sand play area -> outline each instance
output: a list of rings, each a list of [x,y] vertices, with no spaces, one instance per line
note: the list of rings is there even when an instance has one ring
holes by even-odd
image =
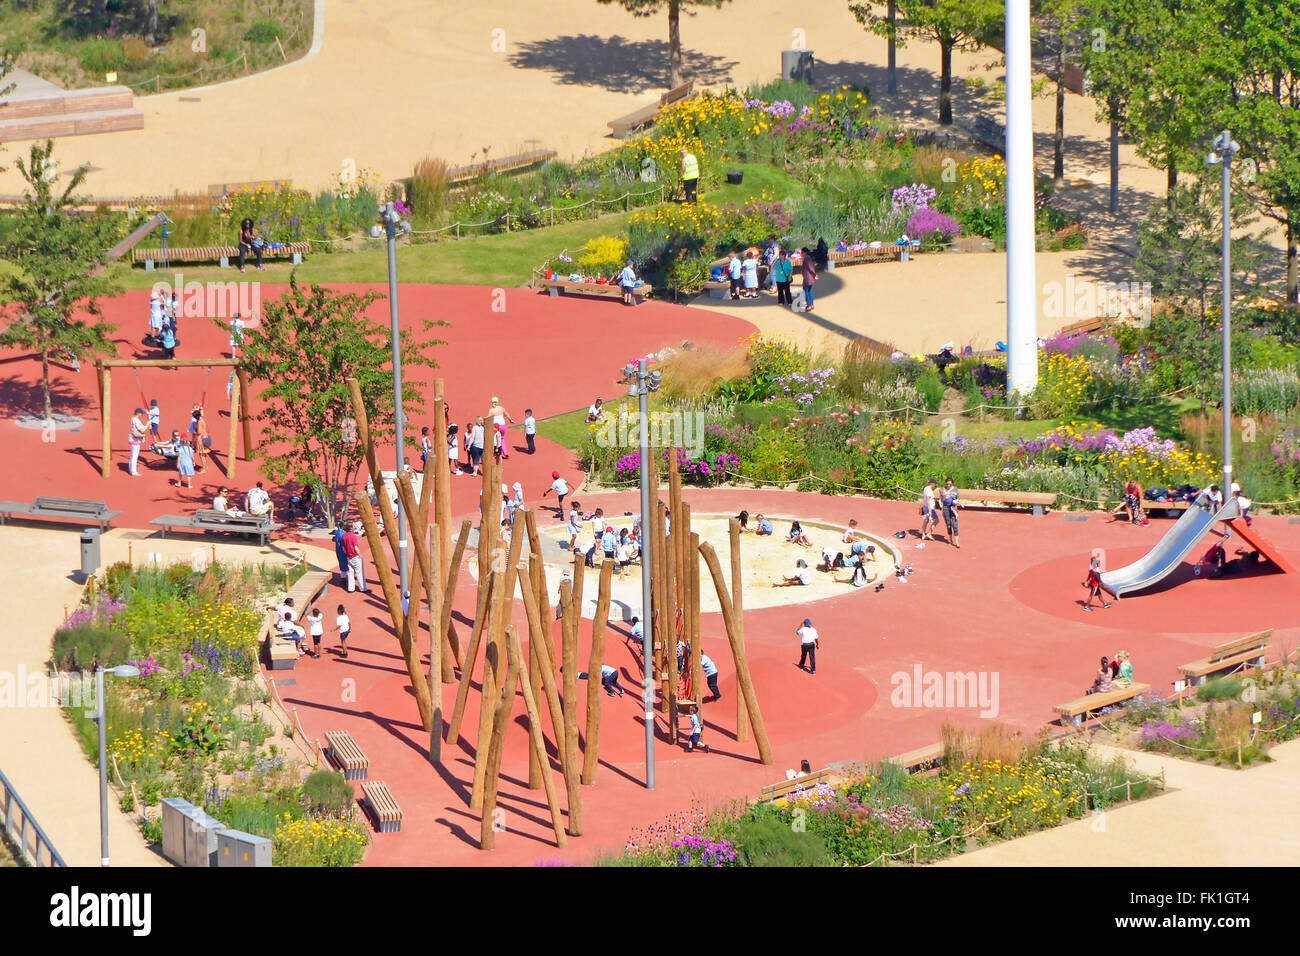
[[[807,548],[787,541],[791,518],[769,514],[775,530],[772,536],[742,535],[741,542],[745,610],[792,605],[802,605],[856,591],[847,581],[852,572],[842,569],[829,573],[817,571],[825,547],[833,553],[850,551],[842,541],[843,526],[801,519],[801,525],[813,544]],[[612,586],[611,621],[629,620],[632,615],[640,615],[642,584],[640,565],[632,565],[621,578],[615,574]],[[713,545],[726,575],[730,574],[729,516],[693,514],[692,530]],[[571,569],[567,548],[569,537],[562,526],[540,529],[545,541],[557,544],[554,549],[547,547],[547,582],[553,594],[557,593],[565,571]],[[860,532],[859,538],[876,547],[876,561],[868,566],[868,575],[877,574],[880,581],[894,574],[896,566],[904,560],[891,535]],[[583,616],[594,617],[600,570],[598,558],[596,567],[586,569],[583,585]],[[719,612],[718,599],[706,566],[701,565],[701,612]],[[781,577],[794,575],[797,559],[806,560],[813,583],[786,587],[773,586]],[[617,531],[631,527],[632,516],[619,516],[612,524]],[[578,539],[579,551],[590,546],[592,538],[588,529]],[[868,594],[871,588],[860,588],[857,593]]]

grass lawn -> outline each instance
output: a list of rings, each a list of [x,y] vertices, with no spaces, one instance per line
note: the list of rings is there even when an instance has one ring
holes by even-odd
[[[579,447],[586,433],[586,423],[587,407],[537,421],[538,434],[567,448],[575,450]],[[619,406],[632,400],[625,397],[607,399],[604,408],[617,419]]]
[[[415,245],[400,244],[397,253],[399,277],[402,282],[517,287],[528,282],[534,269],[550,256],[567,249],[571,254],[582,248],[588,240],[603,235],[622,235],[628,214],[620,213],[599,218],[525,231]],[[310,255],[296,268],[299,283],[385,283],[387,279],[387,257],[383,242],[376,241],[357,251]],[[723,204],[757,198],[765,192],[782,199],[802,195],[806,188],[790,175],[771,167],[739,165],[745,176],[741,186],[724,186],[707,194],[708,201]],[[125,289],[146,289],[170,275],[121,264],[113,268],[113,274]],[[178,266],[187,281],[238,281],[238,271],[207,264]],[[268,260],[265,273],[245,273],[250,282],[255,277],[269,283],[286,283],[295,266]],[[144,242],[155,243],[152,236]]]

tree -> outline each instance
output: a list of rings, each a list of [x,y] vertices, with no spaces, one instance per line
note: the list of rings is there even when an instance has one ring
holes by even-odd
[[[1043,37],[1045,44],[1055,63],[1055,114],[1053,176],[1054,186],[1061,187],[1064,179],[1064,120],[1066,96],[1065,73],[1068,61],[1076,62],[1082,45],[1079,29],[1085,15],[1085,0],[1036,0],[1034,7],[1044,26]]]
[[[85,179],[86,167],[78,168],[63,191],[56,191],[51,162],[53,142],[31,144],[28,162],[18,159],[16,165],[29,188],[0,249],[13,268],[0,277],[0,300],[9,304],[12,322],[0,335],[0,347],[37,351],[41,355],[44,417],[52,418],[49,372],[50,356],[65,357],[77,363],[92,356],[117,354],[111,338],[114,326],[75,317],[80,308],[94,318],[100,317],[99,298],[116,292],[116,284],[98,273],[97,267],[105,264],[107,251],[121,237],[123,220],[119,216],[77,212],[78,199],[72,195]]]
[[[985,45],[990,34],[1005,16],[1004,0],[897,0],[897,19],[892,22],[886,10],[870,3],[849,3],[850,9],[858,21],[869,31],[892,40],[899,46],[905,46],[907,38],[920,38],[934,41],[939,44],[941,57],[939,105],[939,123],[946,126],[952,123],[951,93],[952,79],[952,54],[954,50],[976,50]]]
[[[264,463],[269,477],[278,481],[294,480],[324,489],[326,515],[331,527],[347,518],[350,492],[365,454],[356,432],[346,379],[357,379],[367,409],[371,436],[378,446],[395,440],[391,370],[391,332],[388,324],[365,315],[369,306],[383,297],[379,292],[340,293],[315,284],[305,291],[291,275],[290,287],[278,302],[265,304],[259,327],[244,330],[243,363],[251,378],[267,384],[259,396],[264,406],[255,418],[263,427],[256,454]],[[431,349],[446,342],[403,330],[400,336],[403,366],[437,368]],[[426,406],[417,388],[408,388],[402,393],[407,421]],[[423,331],[448,323],[423,321]]]
[[[1222,213],[1219,186],[1210,179],[1197,178],[1187,185],[1178,185],[1166,203],[1156,203],[1139,233],[1135,263],[1140,278],[1151,283],[1152,296],[1168,301],[1170,310],[1153,320],[1152,330],[1183,381],[1193,384],[1204,416],[1217,369],[1221,371],[1220,357],[1222,266]],[[1256,247],[1260,237],[1244,237],[1241,232],[1255,222],[1249,197],[1234,191],[1231,200],[1232,229],[1235,235],[1232,251],[1234,301],[1254,294],[1249,280],[1261,257]]]
[[[669,88],[674,89],[684,83],[680,33],[680,15],[684,12],[689,16],[695,16],[690,7],[721,7],[729,0],[597,0],[603,4],[618,3],[635,17],[646,17],[657,16],[666,6],[668,14],[669,62]]]

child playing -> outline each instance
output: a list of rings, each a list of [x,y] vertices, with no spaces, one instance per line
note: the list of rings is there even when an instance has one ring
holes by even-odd
[[[340,645],[342,649],[341,658],[346,659],[348,656],[346,641],[350,633],[350,619],[346,612],[343,604],[339,604],[337,608],[337,613],[335,629],[338,633]]]
[[[320,649],[324,628],[324,622],[323,615],[319,607],[313,607],[307,618],[308,628],[313,644],[312,656],[319,659]]]
[[[566,532],[570,534],[569,550],[572,554],[576,547],[576,540],[581,531],[581,525],[578,511],[575,502],[575,507],[571,509],[566,525]]]
[[[794,543],[806,547],[812,546],[812,543],[803,531],[799,522],[797,520],[792,522],[789,538],[790,543]]]
[[[447,443],[446,456],[450,473],[453,476],[458,476],[462,473],[459,466],[458,443],[458,426],[454,424],[448,424],[447,429]]]
[[[424,425],[421,429],[421,448],[422,472],[427,471],[428,463],[428,457],[433,450],[429,427]]]
[[[530,455],[535,454],[535,446],[536,424],[532,409],[529,408],[525,410],[525,418],[524,422],[525,434],[528,451]]]
[[[1109,608],[1110,604],[1104,600],[1100,576],[1100,558],[1094,555],[1091,559],[1084,586],[1089,588],[1089,594],[1084,606],[1085,611],[1091,611],[1093,598],[1101,599],[1103,608]]]
[[[858,534],[857,527],[858,523],[856,519],[850,519],[848,525],[843,533],[842,542],[846,544],[851,544],[857,540]]]
[[[569,493],[569,488],[566,481],[561,477],[558,471],[552,471],[553,484],[543,494],[544,499],[553,491],[557,493],[558,501],[558,515],[563,521],[564,515],[564,499]]]
[[[1233,498],[1237,503],[1244,519],[1248,527],[1252,525],[1252,519],[1249,513],[1253,503],[1251,499],[1242,494],[1240,486],[1236,481],[1232,481],[1231,492]]]
[[[160,410],[156,398],[150,400],[150,406],[148,410],[148,416],[149,422],[155,441],[158,441],[160,437]]]
[[[700,738],[702,731],[702,725],[699,713],[698,708],[691,713],[691,728],[690,739],[686,749],[689,752],[693,752],[697,746],[700,746]],[[703,749],[705,753],[709,753],[709,748],[707,744],[703,744]]]

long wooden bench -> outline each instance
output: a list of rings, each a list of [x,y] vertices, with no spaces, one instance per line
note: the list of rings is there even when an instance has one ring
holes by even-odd
[[[292,187],[292,179],[277,179],[256,181],[210,184],[207,188],[207,195],[212,198],[217,199],[233,194],[254,191],[264,187],[269,187],[274,190]]]
[[[448,180],[451,185],[456,186],[473,180],[485,174],[517,171],[547,162],[557,157],[558,153],[554,150],[544,149],[536,149],[520,153],[513,154],[453,168],[448,171]]]
[[[211,531],[251,536],[257,536],[261,545],[265,545],[271,533],[282,529],[285,525],[271,521],[266,515],[232,515],[226,512],[212,509],[199,509],[192,515],[185,516],[173,515],[163,515],[151,520],[149,524],[160,528],[160,536],[164,539],[169,530],[187,530],[207,533]]]
[[[693,80],[670,90],[660,96],[657,102],[641,108],[607,123],[611,131],[610,135],[615,138],[625,138],[636,130],[653,123],[659,112],[664,108],[690,96],[693,91]]]
[[[585,281],[574,282],[569,279],[539,279],[540,288],[546,289],[551,296],[570,295],[594,295],[622,299],[624,293],[618,284],[607,284]],[[652,289],[647,283],[633,289],[633,302],[639,304]]]
[[[102,531],[111,526],[111,521],[123,513],[118,510],[110,510],[104,501],[38,496],[32,504],[10,501],[0,502],[0,525],[9,517],[64,519],[71,519],[83,522],[96,522]]]
[[[217,261],[220,268],[229,268],[231,260],[237,260],[239,255],[239,245],[232,246],[223,245],[198,247],[169,247],[165,252],[160,248],[134,248],[131,253],[132,263],[144,263],[146,271],[154,269],[156,263],[163,260],[171,262],[204,262]],[[290,256],[294,265],[300,264],[303,256],[311,252],[311,243],[303,241],[267,245],[263,250],[263,259]],[[249,254],[248,259],[256,260],[255,254]]]
[[[326,757],[344,773],[346,780],[362,780],[367,777],[369,763],[368,758],[347,731],[326,732],[327,746],[325,750]]]
[[[1273,632],[1271,628],[1247,637],[1216,646],[1206,658],[1181,665],[1177,668],[1178,672],[1188,678],[1193,687],[1204,683],[1207,676],[1218,672],[1232,670],[1244,665],[1263,666],[1266,650]]]
[[[1104,693],[1089,694],[1053,708],[1061,717],[1063,724],[1068,717],[1074,726],[1079,726],[1085,720],[1105,708],[1131,700],[1150,690],[1150,684],[1134,683],[1128,687]]]
[[[400,832],[403,813],[386,784],[380,781],[362,783],[365,808],[378,832]]]
[[[908,774],[927,773],[939,769],[942,765],[946,750],[944,743],[936,743],[890,758],[887,762],[896,764],[904,769]]]
[[[1081,320],[1059,328],[1055,335],[1069,335],[1102,331],[1109,327],[1114,321],[1112,317],[1101,316]]]
[[[806,790],[829,783],[835,774],[829,767],[812,773],[798,775],[778,783],[763,787],[757,802],[764,803],[769,803],[789,796],[797,790]]]
[[[274,612],[269,611],[257,639],[263,646],[263,657],[269,670],[291,670],[295,668],[298,655],[296,643],[280,633]],[[314,602],[327,587],[332,575],[329,571],[307,571],[288,591],[284,598],[292,598],[299,613],[299,624]]]
[[[1002,506],[1031,506],[1034,516],[1040,516],[1055,503],[1057,497],[1056,493],[1016,491],[1010,490],[965,489],[959,489],[959,504],[964,506],[973,503]]]
[[[882,246],[878,248],[869,248],[839,251],[833,250],[828,253],[828,261],[832,263],[837,267],[844,265],[860,264],[870,262],[896,260],[901,259],[901,247],[892,244]],[[909,250],[909,255],[915,254],[916,250]]]

